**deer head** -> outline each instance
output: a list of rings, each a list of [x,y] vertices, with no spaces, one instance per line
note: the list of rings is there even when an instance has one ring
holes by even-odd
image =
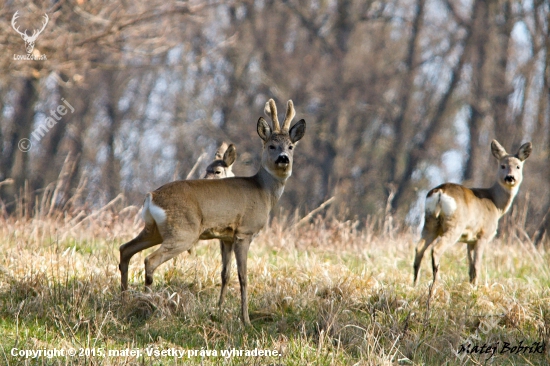
[[[235,176],[232,170],[233,163],[235,162],[237,155],[235,146],[232,144],[228,145],[227,143],[223,142],[216,152],[214,161],[207,166],[206,170],[205,179],[215,179],[231,177]]]
[[[263,141],[264,149],[262,155],[262,167],[268,171],[274,177],[283,181],[290,177],[292,169],[294,146],[305,134],[306,125],[303,119],[299,121],[290,129],[290,124],[296,113],[294,107],[292,100],[288,100],[286,115],[282,127],[280,126],[278,118],[276,104],[272,98],[265,105],[264,113],[271,118],[273,125],[273,130],[262,116],[258,119],[257,132]]]

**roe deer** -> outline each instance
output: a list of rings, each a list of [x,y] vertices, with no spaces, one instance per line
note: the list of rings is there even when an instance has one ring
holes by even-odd
[[[235,176],[232,171],[232,167],[237,157],[236,150],[235,146],[232,144],[228,145],[227,143],[223,142],[217,150],[215,154],[214,160],[206,167],[206,171],[203,179],[221,179]],[[188,249],[188,254],[193,254],[194,249],[192,248]]]
[[[290,128],[291,122],[295,115],[295,111],[292,101],[288,100],[286,115],[282,128],[279,124],[275,102],[271,98],[265,105],[265,113],[272,118],[273,128],[261,116],[257,123],[257,132],[264,143],[261,158],[261,166],[257,174],[251,177],[236,177],[214,180],[197,180],[177,181],[169,183],[146,195],[142,213],[146,226],[137,237],[120,247],[121,291],[127,290],[129,258],[135,253],[158,244],[163,244],[145,259],[145,286],[150,287],[153,282],[153,273],[158,266],[182,252],[193,247],[199,239],[221,239],[222,268],[221,275],[221,289],[218,304],[221,309],[223,303],[229,278],[232,253],[235,253],[241,294],[241,317],[244,325],[250,325],[247,297],[247,255],[251,241],[266,224],[270,212],[282,194],[287,180],[292,172],[294,146],[305,134],[306,124],[303,119]]]
[[[470,189],[458,184],[446,183],[439,186],[428,192],[425,205],[425,220],[421,239],[417,245],[415,252],[414,267],[414,285],[418,280],[418,274],[424,253],[431,246],[433,277],[430,293],[437,279],[441,257],[448,247],[457,242],[467,243],[470,282],[475,285],[480,270],[483,251],[488,242],[496,235],[499,219],[509,210],[516,195],[523,178],[522,170],[524,162],[529,156],[532,150],[532,146],[530,142],[523,144],[515,155],[511,155],[494,139],[491,144],[492,155],[499,161],[497,180],[491,188],[474,188]]]
[[[228,146],[224,141],[221,146],[216,151],[214,160],[207,166],[205,176],[202,178],[207,179],[217,179],[231,177],[235,176],[232,171],[232,167],[237,157],[236,152],[235,146],[232,144]]]

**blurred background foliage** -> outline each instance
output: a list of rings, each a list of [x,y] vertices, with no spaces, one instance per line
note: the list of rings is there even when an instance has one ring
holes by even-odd
[[[122,193],[128,204],[141,205],[144,193],[174,179],[184,179],[203,153],[212,154],[221,140],[237,144],[238,157],[234,170],[237,175],[252,175],[259,166],[260,140],[256,133],[256,120],[263,115],[263,104],[273,96],[281,109],[288,98],[294,100],[298,118],[305,118],[308,130],[295,155],[295,167],[279,206],[301,217],[335,195],[326,215],[363,220],[392,217],[392,228],[415,227],[421,222],[422,199],[428,189],[447,180],[472,186],[487,186],[493,183],[497,164],[490,154],[490,141],[495,137],[509,152],[515,152],[522,142],[533,141],[534,152],[526,165],[524,184],[513,208],[526,223],[526,233],[536,243],[547,240],[550,223],[550,86],[550,4],[540,0],[322,0],[144,1],[50,0],[46,1],[5,1],[0,11],[0,207],[4,215],[11,215],[22,201],[29,213],[62,179],[63,185],[54,196],[54,206],[65,207],[77,189],[81,207],[102,207]],[[39,28],[46,12],[50,21],[36,42],[35,55],[46,55],[47,61],[15,61],[13,55],[25,54],[24,40],[11,28],[12,15],[19,10],[21,30]],[[38,142],[31,135],[61,102],[64,97],[76,110],[63,116]],[[21,138],[30,138],[33,145],[28,153],[17,148]]]

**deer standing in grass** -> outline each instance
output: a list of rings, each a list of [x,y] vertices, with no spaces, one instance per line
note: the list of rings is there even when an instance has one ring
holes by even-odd
[[[228,145],[224,141],[217,150],[215,154],[214,160],[206,167],[206,172],[203,179],[221,179],[235,176],[232,170],[233,165],[237,157],[236,150],[234,144]],[[193,254],[194,250],[195,249],[191,248],[187,250],[189,254]]]
[[[302,119],[290,128],[291,122],[295,115],[295,111],[292,101],[288,100],[286,115],[283,126],[279,124],[275,102],[271,98],[265,105],[265,113],[271,117],[273,124],[272,129],[263,117],[259,117],[256,130],[263,142],[261,166],[257,174],[251,177],[236,177],[214,180],[199,180],[177,181],[169,183],[146,195],[142,212],[145,223],[145,227],[137,237],[120,247],[120,256],[121,286],[123,292],[128,289],[128,261],[135,253],[158,244],[163,244],[145,259],[145,286],[150,287],[153,282],[153,273],[158,266],[182,252],[191,248],[201,239],[220,239],[222,262],[220,298],[218,302],[220,309],[223,303],[230,274],[230,260],[235,252],[241,295],[241,315],[244,325],[250,325],[247,295],[247,255],[251,241],[266,224],[270,212],[282,194],[287,180],[292,172],[294,146],[305,134],[306,122]]]
[[[508,154],[504,148],[494,139],[491,144],[492,155],[499,161],[497,180],[491,188],[474,188],[470,189],[458,184],[446,183],[439,186],[428,192],[425,205],[425,220],[421,239],[416,247],[414,263],[414,284],[416,284],[423,255],[428,248],[432,247],[432,258],[433,280],[430,291],[437,280],[441,258],[444,252],[448,247],[457,242],[467,243],[470,282],[475,285],[481,266],[482,255],[486,245],[496,235],[499,219],[509,210],[522,182],[524,161],[528,158],[532,150],[532,146],[530,142],[523,144],[515,155]]]

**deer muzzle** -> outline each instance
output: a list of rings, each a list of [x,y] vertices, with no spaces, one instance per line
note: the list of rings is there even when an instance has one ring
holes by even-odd
[[[282,154],[280,155],[279,155],[275,162],[278,166],[285,167],[289,165],[290,164],[290,160],[287,154]]]
[[[516,178],[512,175],[507,175],[504,179],[505,183],[512,185],[514,185],[516,182]]]

